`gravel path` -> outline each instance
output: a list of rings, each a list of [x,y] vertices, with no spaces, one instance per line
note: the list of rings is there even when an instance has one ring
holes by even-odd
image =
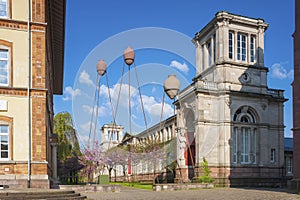
[[[204,189],[196,190],[166,191],[156,192],[148,190],[137,189],[133,188],[122,187],[121,192],[117,193],[102,192],[88,193],[80,193],[86,196],[90,199],[98,200],[99,199],[104,200],[108,199],[123,200],[145,200],[143,199],[156,200],[174,199],[187,200],[185,199],[192,200],[200,199],[207,200],[278,200],[300,200],[300,195],[294,194],[289,193],[284,190],[280,189],[269,189],[239,188],[226,188]]]

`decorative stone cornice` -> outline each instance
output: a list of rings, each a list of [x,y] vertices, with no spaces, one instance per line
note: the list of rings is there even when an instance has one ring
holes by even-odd
[[[0,87],[0,95],[15,96],[27,96],[27,88],[16,88],[4,87]],[[47,90],[37,89],[31,89],[30,96],[35,97],[46,97]]]
[[[263,31],[267,30],[268,26],[269,25],[263,21],[265,20],[258,18],[253,18],[245,16],[234,14],[224,11],[220,11],[215,14],[215,16],[205,27],[195,34],[194,40],[196,40],[202,37],[202,35],[206,35],[208,32],[217,27],[217,28],[220,27],[227,26],[230,24],[244,24],[250,27],[252,27],[258,29],[259,31]]]
[[[28,30],[28,26],[26,21],[13,20],[9,19],[0,19],[0,28],[3,28],[17,30],[26,31]],[[39,22],[40,23],[32,22],[30,24],[30,29],[33,31],[40,31],[45,32],[46,30],[47,23],[43,23]]]

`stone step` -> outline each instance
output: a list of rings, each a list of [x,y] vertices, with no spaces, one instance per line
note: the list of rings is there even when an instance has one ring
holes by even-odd
[[[16,199],[16,200],[35,199],[55,200],[72,199],[77,200],[82,199],[86,199],[86,196],[81,196],[80,193],[75,193],[75,191],[71,191],[65,190],[66,191],[58,190],[46,190],[32,189],[29,189],[25,190],[4,190],[0,191],[0,198],[1,200]]]

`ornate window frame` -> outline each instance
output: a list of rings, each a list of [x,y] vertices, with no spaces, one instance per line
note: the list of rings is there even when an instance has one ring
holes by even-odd
[[[234,46],[235,48],[234,42],[235,44],[235,36],[233,31],[229,31],[228,34],[228,55],[229,59],[233,60],[235,56],[234,55],[235,51]]]
[[[247,45],[248,41],[247,42],[248,38],[248,35],[244,33],[240,32],[238,32],[237,37],[237,59],[238,61],[247,62],[248,57],[247,53],[248,55],[248,43]]]
[[[0,16],[0,19],[11,19],[12,13],[12,1],[11,0],[3,0],[5,1],[6,1],[6,16]],[[4,1],[2,0],[0,0],[2,1]]]
[[[0,85],[0,87],[12,87],[13,85],[13,43],[5,40],[1,40],[0,38],[0,49],[3,50],[7,50],[8,52],[8,82],[9,83],[5,84]]]
[[[254,35],[250,35],[250,46],[249,44],[250,50],[250,62],[252,63],[256,62],[256,36]]]
[[[248,106],[243,106],[237,109],[233,117],[233,127],[232,142],[233,140],[232,148],[233,146],[232,160],[234,164],[249,165],[253,164],[257,164],[257,139],[259,130],[257,125],[259,118],[254,109]]]
[[[8,159],[1,159],[0,157],[0,162],[4,161],[8,161],[13,160],[13,118],[5,116],[0,115],[0,125],[7,125],[9,127],[8,134]]]

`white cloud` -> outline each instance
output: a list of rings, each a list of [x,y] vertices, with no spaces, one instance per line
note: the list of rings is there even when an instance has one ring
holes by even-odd
[[[78,133],[82,136],[86,136],[90,135],[90,130],[91,132],[91,138],[93,134],[94,136],[94,130],[95,130],[98,132],[100,129],[98,122],[97,125],[96,130],[95,128],[95,126],[96,122],[92,122],[92,124],[89,120],[88,122],[80,124],[79,127]]]
[[[82,105],[82,107],[83,111],[88,113],[91,114],[92,114],[93,108],[91,106],[87,105]]]
[[[73,88],[69,86],[67,86],[64,91],[64,97],[62,99],[63,101],[67,101],[72,100],[72,98],[81,94],[81,91],[78,89],[73,90]]]
[[[119,94],[120,92],[119,102],[119,109],[120,107],[121,106],[127,108],[128,108],[128,95],[129,85],[127,84],[123,84],[120,91],[120,84],[116,84],[109,90],[111,95],[111,97],[113,104],[114,108],[114,110],[117,103]],[[161,112],[162,102],[158,102],[155,98],[156,97],[152,96],[142,95],[143,107],[144,105],[145,112],[147,112],[152,116],[160,116]],[[100,90],[100,94],[105,96],[106,100],[99,109],[99,114],[100,116],[111,115],[111,105],[109,101],[109,97],[108,90],[107,86],[103,85],[101,85]],[[131,106],[136,108],[141,107],[141,104],[138,90],[134,87],[130,85]],[[164,115],[166,116],[170,116],[173,112],[172,106],[168,104],[164,104]]]
[[[149,113],[150,116],[154,116],[157,117],[161,115],[162,107],[162,102],[157,102],[153,96],[147,96],[143,95],[142,97],[145,111]],[[163,108],[163,112],[164,116],[169,116],[173,114],[173,110],[171,106],[170,105],[165,103]]]
[[[172,62],[171,60],[170,66],[176,68],[181,71],[185,73],[188,73],[189,69],[187,65],[185,64],[187,63],[181,63],[175,60],[173,60]]]
[[[92,79],[91,81],[90,76],[84,69],[80,74],[79,78],[79,82],[85,84],[92,86],[94,85]]]
[[[98,109],[98,116],[107,121],[109,117],[112,121],[113,115],[111,106],[111,102],[112,103],[114,112],[116,112],[116,121],[123,123],[122,125],[126,127],[128,122],[128,94],[129,84],[122,84],[121,91],[120,90],[120,84],[115,84],[109,90],[107,86],[103,85],[100,86],[100,103]],[[162,110],[162,103],[160,99],[156,98],[156,95],[151,96],[146,95],[142,95],[143,106],[146,115],[151,119],[152,123],[157,123],[160,118]],[[132,119],[139,121],[143,119],[141,114],[142,110],[139,93],[137,88],[130,86],[131,101],[132,113]],[[164,102],[163,115],[163,119],[170,116],[174,113],[172,106]],[[86,105],[82,106],[83,111],[88,113],[92,113],[93,109],[91,106]],[[110,102],[108,90],[110,93],[112,101]],[[117,102],[118,104],[118,110],[116,110]],[[119,97],[119,103],[118,100],[118,95]]]
[[[122,87],[120,84],[116,84],[111,88],[110,87],[109,91],[107,86],[103,85],[100,86],[100,95],[104,95],[109,101],[109,93],[107,93],[110,92],[111,98],[114,105],[118,100],[119,98],[119,105],[124,106],[128,106],[129,84],[122,84]],[[131,86],[130,87],[130,95],[132,98],[137,96],[138,95],[138,91],[135,87]],[[133,101],[131,105],[135,105]],[[121,86],[121,90],[120,92],[120,88]],[[109,104],[108,104],[109,106],[111,105]]]
[[[103,105],[99,107],[98,108],[98,116],[107,116],[111,115],[111,111],[108,107],[108,106]],[[94,114],[95,117],[96,113],[96,107],[94,108],[94,112],[93,114],[93,110],[92,106],[86,105],[82,105],[82,107],[83,111],[91,115]],[[106,105],[108,103],[107,101]]]
[[[98,108],[98,112],[99,116],[110,116],[112,114],[111,109],[110,109],[106,106],[101,106]]]
[[[285,63],[276,63],[271,66],[271,75],[272,77],[280,79],[293,78],[293,75],[294,71],[292,70],[288,71],[284,66]]]
[[[88,123],[80,124],[79,126],[82,131],[80,132],[84,132],[84,135],[88,135],[89,134],[90,126],[91,126],[91,122],[86,122]],[[92,126],[93,128],[95,124],[95,123],[93,121]]]

